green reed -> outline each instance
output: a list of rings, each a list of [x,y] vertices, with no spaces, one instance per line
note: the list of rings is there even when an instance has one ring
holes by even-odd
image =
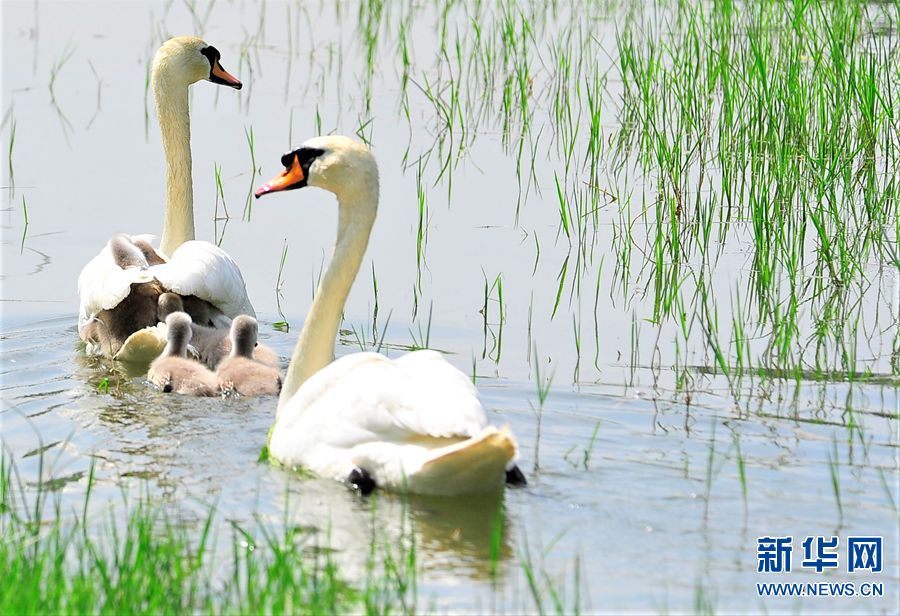
[[[533,466],[534,473],[540,471],[540,444],[543,414],[545,404],[551,389],[554,376],[553,372],[549,375],[542,373],[542,365],[543,359],[539,356],[536,344],[532,348],[532,354],[534,370],[534,375],[538,405],[534,408],[536,415],[536,423]]]
[[[26,200],[24,194],[22,197],[23,227],[20,245],[20,254],[24,253],[24,246],[28,230],[29,225],[29,221],[28,210]]]
[[[276,307],[280,320],[272,324],[273,328],[279,331],[286,332],[290,331],[290,325],[283,311],[281,303],[284,297],[283,293],[284,281],[283,276],[288,254],[288,243],[285,237],[283,244],[283,248],[281,253],[275,287]]]
[[[56,88],[56,82],[59,75],[64,66],[68,63],[76,51],[76,47],[72,45],[71,41],[67,43],[60,56],[52,65],[50,71],[50,78],[48,84],[51,105],[58,117],[65,138],[68,143],[69,136],[74,130],[74,128],[57,101]]]
[[[253,198],[254,187],[256,179],[259,174],[259,169],[257,165],[255,157],[254,138],[254,134],[252,124],[249,129],[245,127],[245,134],[250,156],[251,167],[249,187],[241,220],[250,221],[252,214]]]
[[[15,179],[13,159],[13,153],[15,144],[16,126],[16,119],[13,117],[10,121],[10,125],[8,143],[8,170],[9,192],[10,199],[15,197]]]

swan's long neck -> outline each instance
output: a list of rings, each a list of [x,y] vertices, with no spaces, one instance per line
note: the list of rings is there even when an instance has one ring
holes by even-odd
[[[334,346],[345,303],[364,256],[377,208],[378,188],[377,181],[363,193],[339,198],[339,210],[338,231],[331,262],[321,280],[293,353],[279,399],[279,409],[287,402],[307,379],[332,361],[334,354]]]
[[[169,256],[183,243],[195,237],[192,184],[192,163],[190,145],[190,122],[187,84],[179,83],[154,73],[153,85],[167,168],[166,185],[166,204],[162,236],[160,247],[161,251]]]

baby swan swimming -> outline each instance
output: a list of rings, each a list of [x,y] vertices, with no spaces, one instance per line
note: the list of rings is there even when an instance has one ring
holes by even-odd
[[[282,382],[280,371],[253,359],[254,352],[257,343],[258,325],[257,320],[244,314],[235,318],[232,323],[230,333],[231,353],[218,366],[216,373],[221,390],[226,393],[235,392],[243,396],[276,395],[280,393]]]
[[[192,333],[191,344],[200,360],[212,369],[216,369],[221,362],[231,354],[232,344],[228,329],[215,328],[202,325],[194,321],[192,325]],[[170,313],[183,311],[187,312],[184,307],[184,298],[174,293],[164,293],[159,296],[158,303],[158,319],[163,322]],[[275,352],[265,345],[257,344],[252,353],[253,359],[277,370],[280,364],[280,360]]]
[[[147,378],[164,392],[196,396],[218,396],[220,391],[215,374],[198,362],[187,358],[187,349],[192,333],[190,316],[183,312],[174,312],[166,317],[167,335],[167,344],[161,355],[151,363]]]

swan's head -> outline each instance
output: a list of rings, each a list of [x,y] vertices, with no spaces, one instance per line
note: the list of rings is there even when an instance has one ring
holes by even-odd
[[[368,147],[358,141],[344,136],[330,135],[312,138],[304,143],[298,148],[284,154],[281,159],[284,171],[254,192],[256,197],[273,192],[302,188],[306,186],[318,187],[335,193],[340,201],[350,201],[359,196],[378,197],[378,170],[375,160]]]
[[[171,356],[186,357],[188,345],[192,336],[192,331],[191,327],[192,321],[190,316],[184,312],[174,312],[166,317],[167,333],[167,345],[162,355]]]
[[[232,346],[231,357],[244,357],[252,360],[254,350],[257,344],[258,332],[258,323],[256,319],[247,315],[240,315],[233,320],[231,325],[230,334]]]
[[[200,38],[191,36],[179,36],[167,40],[159,49],[154,58],[152,69],[154,84],[162,80],[187,86],[201,80],[207,80],[217,84],[229,86],[238,90],[242,88],[242,83],[222,67],[220,61],[220,52]]]

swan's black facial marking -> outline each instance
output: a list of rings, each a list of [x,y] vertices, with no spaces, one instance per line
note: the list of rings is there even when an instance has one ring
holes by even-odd
[[[287,169],[290,169],[296,156],[303,171],[303,181],[287,189],[306,187],[309,175],[309,168],[314,160],[325,153],[323,149],[307,147],[301,147],[284,154],[281,158],[282,165]]]
[[[211,82],[221,85],[225,85],[240,90],[242,87],[242,83],[224,70],[220,63],[221,55],[219,51],[213,46],[209,46],[199,51],[207,60],[210,66],[210,70],[208,78]]]
[[[216,63],[220,60],[221,56],[220,52],[213,46],[209,46],[203,49],[199,52],[206,57],[210,65],[210,73],[212,79],[212,70]]]
[[[282,155],[281,162],[284,167],[283,172],[256,190],[254,194],[256,198],[269,193],[297,189],[307,186],[311,164],[316,158],[324,154],[325,150],[308,147],[301,147]]]
[[[326,150],[303,146],[282,155],[281,160],[282,165],[287,169],[291,168],[295,156],[298,158],[305,172],[314,159],[324,154]]]

